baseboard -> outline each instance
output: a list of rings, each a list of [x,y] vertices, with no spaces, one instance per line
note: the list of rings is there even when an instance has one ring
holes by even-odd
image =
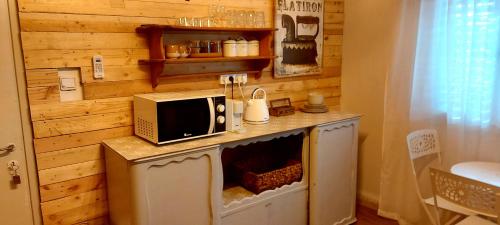
[[[369,193],[364,192],[360,192],[358,193],[357,194],[357,204],[374,210],[378,210],[378,205],[379,196]]]

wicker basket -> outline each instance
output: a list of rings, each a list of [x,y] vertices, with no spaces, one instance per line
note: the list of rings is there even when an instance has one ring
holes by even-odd
[[[256,157],[254,158],[233,163],[234,175],[241,185],[247,189],[257,194],[267,190],[275,189],[284,185],[293,183],[302,179],[302,162],[295,160],[287,160],[281,163],[269,159],[269,158]]]

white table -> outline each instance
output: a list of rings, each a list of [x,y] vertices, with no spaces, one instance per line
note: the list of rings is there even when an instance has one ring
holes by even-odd
[[[490,162],[470,161],[472,162],[467,162],[459,163],[455,165],[451,168],[451,173],[476,180],[499,187],[500,187],[500,163]]]

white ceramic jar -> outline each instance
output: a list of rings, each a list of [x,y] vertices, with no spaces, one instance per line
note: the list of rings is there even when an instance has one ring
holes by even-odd
[[[244,40],[238,40],[236,46],[237,44],[237,56],[241,56],[240,57],[244,56],[248,56],[248,41]]]
[[[260,55],[259,50],[259,41],[257,40],[253,40],[248,42],[248,56],[258,56]]]
[[[237,45],[235,40],[227,40],[223,42],[223,56],[226,57],[236,57],[237,55]]]

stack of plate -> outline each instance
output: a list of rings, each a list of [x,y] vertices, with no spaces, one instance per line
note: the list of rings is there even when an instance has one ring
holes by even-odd
[[[301,109],[301,111],[308,113],[323,113],[328,112],[328,108],[327,106],[323,104],[317,105],[309,104],[305,104]]]

